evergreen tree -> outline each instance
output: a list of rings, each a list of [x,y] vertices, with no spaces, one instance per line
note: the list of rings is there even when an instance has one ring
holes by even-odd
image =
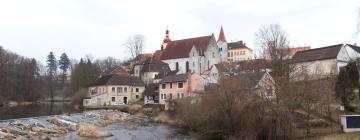
[[[64,86],[65,79],[67,75],[67,72],[70,67],[70,61],[67,55],[65,54],[67,53],[62,53],[62,55],[60,57],[59,64],[59,68],[62,72],[62,83],[61,87],[63,88]]]
[[[353,111],[354,108],[350,106],[350,101],[354,99],[353,91],[356,87],[357,88],[359,77],[359,76],[355,62],[351,62],[344,68],[346,69],[341,69],[339,75],[338,75],[335,87],[336,96],[340,99],[346,111]]]
[[[52,102],[54,99],[54,87],[56,74],[57,68],[57,62],[54,54],[52,53],[54,52],[50,52],[48,56],[47,57],[47,70],[48,84],[49,92],[51,100]]]

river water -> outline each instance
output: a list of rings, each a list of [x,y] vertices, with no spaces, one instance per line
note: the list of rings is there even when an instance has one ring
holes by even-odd
[[[75,113],[79,111],[75,110],[74,110],[70,103],[62,102],[57,102],[49,103],[51,102],[48,102],[44,103],[36,104],[24,105],[20,105],[13,107],[0,107],[0,120],[11,119],[24,118],[33,117],[44,116],[61,114],[70,113]]]

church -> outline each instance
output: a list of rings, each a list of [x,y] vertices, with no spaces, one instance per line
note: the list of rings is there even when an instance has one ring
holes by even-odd
[[[178,40],[171,40],[169,34],[168,28],[165,33],[166,35],[161,46],[161,49],[156,51],[154,54],[154,58],[158,59],[168,64],[172,71],[176,70],[178,74],[182,74],[188,72],[196,73],[197,74],[201,74],[205,71],[210,69],[212,65],[227,61],[227,47],[224,46],[222,41],[216,41],[216,40],[213,34],[210,35],[197,37]],[[218,43],[221,43],[220,48]]]

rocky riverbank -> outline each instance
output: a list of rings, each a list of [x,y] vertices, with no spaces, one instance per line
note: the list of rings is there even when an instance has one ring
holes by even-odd
[[[93,110],[80,113],[48,116],[6,120],[0,121],[0,139],[16,139],[20,140],[27,139],[53,139],[57,140],[66,139],[94,139],[92,138],[101,139],[167,139],[195,139],[191,137],[177,132],[179,131],[177,129],[167,124],[159,123],[155,123],[146,116],[134,115],[114,110]]]
[[[88,111],[81,113],[70,114],[64,115],[57,115],[41,117],[26,118],[22,119],[4,120],[0,122],[0,139],[51,139],[51,138],[63,136],[70,132],[74,132],[78,135],[84,137],[103,137],[112,136],[113,134],[109,132],[99,130],[99,128],[113,123],[130,120],[135,118],[126,113],[117,111],[109,110],[96,110],[94,111]]]

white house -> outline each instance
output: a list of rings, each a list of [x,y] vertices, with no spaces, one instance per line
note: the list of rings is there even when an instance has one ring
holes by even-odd
[[[134,67],[134,73],[133,75],[137,77],[140,77],[145,84],[147,85],[151,83],[153,83],[153,81],[157,75],[161,72],[166,72],[170,71],[168,64],[154,58],[148,58],[148,59],[140,63],[135,64]]]
[[[294,77],[294,80],[300,80],[304,78],[304,75],[306,75],[316,79],[328,77],[337,75],[339,72],[341,67],[346,66],[348,62],[353,61],[360,57],[360,53],[353,48],[358,48],[357,46],[346,44],[338,44],[336,45],[306,50],[298,52],[293,56],[294,67],[294,71],[292,73],[292,77]]]

